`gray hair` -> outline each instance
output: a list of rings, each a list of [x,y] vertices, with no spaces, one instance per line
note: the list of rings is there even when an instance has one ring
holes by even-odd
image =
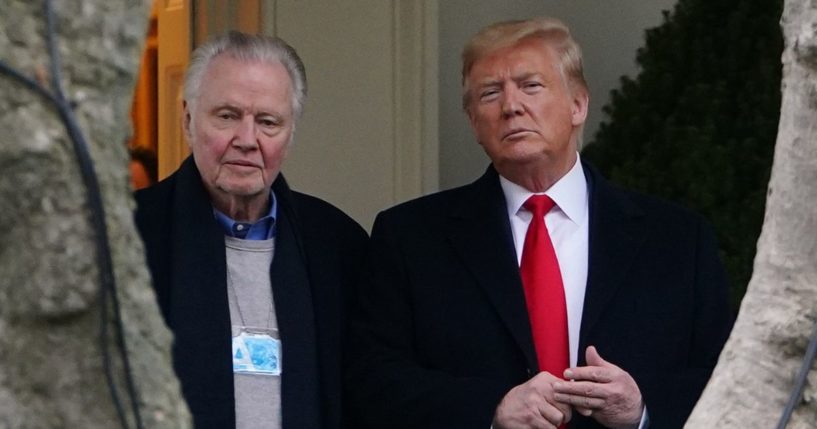
[[[307,92],[307,84],[304,64],[293,47],[280,38],[259,34],[252,35],[236,31],[231,31],[212,38],[195,50],[192,55],[190,63],[186,72],[184,86],[184,100],[189,103],[194,103],[200,93],[202,79],[211,61],[219,55],[227,55],[234,59],[245,62],[258,61],[270,64],[280,63],[287,71],[292,83],[291,103],[293,112],[296,119],[301,116]]]

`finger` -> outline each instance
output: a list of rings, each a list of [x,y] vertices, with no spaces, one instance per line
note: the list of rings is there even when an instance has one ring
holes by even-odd
[[[563,419],[562,424],[566,424],[572,420],[572,415],[573,409],[570,405],[558,402],[554,400],[552,404],[558,408],[563,414]]]
[[[553,389],[555,393],[570,395],[590,397],[600,398],[604,398],[608,396],[608,391],[604,385],[598,383],[583,381],[572,381],[568,382],[558,382],[553,384]]]
[[[580,407],[576,406],[575,408],[577,412],[586,417],[591,417],[593,413],[593,410],[588,408]]]
[[[553,383],[563,381],[563,379],[557,377],[547,372],[544,371],[539,373],[534,377],[529,380],[526,383],[530,388],[543,398],[547,398],[551,396],[553,389]]]
[[[565,379],[578,381],[579,380],[600,383],[610,383],[613,379],[613,373],[611,372],[611,368],[607,368],[598,366],[586,366],[566,369],[563,375]]]
[[[553,396],[555,400],[564,404],[568,404],[576,408],[591,409],[602,409],[606,404],[606,400],[603,398],[558,393]]]
[[[556,407],[560,404],[555,405],[545,401],[539,409],[540,414],[547,422],[555,427],[557,427],[570,420],[570,407],[566,406]]]
[[[602,358],[594,346],[588,346],[586,350],[586,361],[588,366],[602,366],[600,367],[610,366],[611,364]]]
[[[541,371],[528,381],[533,381],[538,384],[541,383],[551,383],[551,382],[560,380],[562,379],[546,371]]]
[[[558,382],[563,382],[563,380],[543,371],[538,374],[526,383],[537,395],[537,399],[542,401],[537,405],[541,415],[554,425],[558,426],[571,420],[572,412],[571,406],[559,403],[553,400],[553,383]]]

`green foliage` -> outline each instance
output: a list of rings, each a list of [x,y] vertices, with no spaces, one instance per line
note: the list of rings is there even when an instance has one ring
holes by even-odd
[[[738,305],[750,278],[755,251],[764,215],[765,195],[769,178],[780,111],[781,58],[783,43],[779,21],[782,11],[782,0],[680,0],[672,13],[664,12],[664,24],[646,32],[646,45],[636,54],[640,71],[635,80],[622,76],[620,89],[612,91],[610,103],[603,108],[606,117],[593,141],[583,152],[607,177],[624,186],[676,201],[705,215],[718,231],[722,259],[731,279],[733,304]]]

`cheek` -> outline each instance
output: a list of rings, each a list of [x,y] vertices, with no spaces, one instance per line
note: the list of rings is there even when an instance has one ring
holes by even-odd
[[[223,155],[229,145],[229,136],[215,132],[202,131],[198,133],[196,140],[203,150],[207,152],[207,156],[212,159],[217,160]]]
[[[487,141],[491,140],[496,137],[494,135],[496,128],[496,124],[488,118],[488,116],[484,114],[476,114],[473,118],[471,123],[475,133],[480,141]]]
[[[289,147],[289,137],[284,138],[277,138],[264,145],[266,148],[263,155],[266,169],[271,170],[278,170],[287,156]]]
[[[218,139],[213,134],[200,130],[193,130],[193,139],[190,146],[200,170],[203,175],[215,177],[218,173],[221,160],[227,144],[221,143],[223,139]]]
[[[572,119],[571,120],[570,112],[560,107],[554,106],[545,106],[536,110],[538,113],[535,117],[536,122],[542,125],[548,125],[541,127],[547,129],[553,129],[557,128],[570,127]]]

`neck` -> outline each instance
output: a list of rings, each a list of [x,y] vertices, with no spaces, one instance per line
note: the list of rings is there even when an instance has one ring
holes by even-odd
[[[215,195],[211,192],[211,199],[214,207],[234,220],[244,222],[254,222],[269,213],[270,197],[269,189],[265,192],[250,196],[240,196],[225,194]]]

